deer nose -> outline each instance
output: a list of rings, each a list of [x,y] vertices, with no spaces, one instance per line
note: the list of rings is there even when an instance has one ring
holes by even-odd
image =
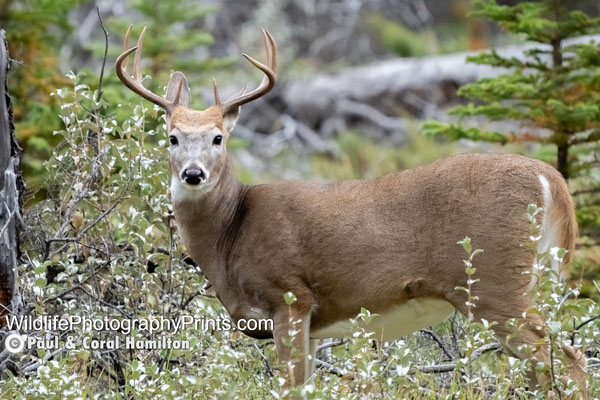
[[[183,176],[183,180],[188,184],[192,185],[196,185],[200,183],[201,181],[205,180],[206,176],[203,170],[194,168],[189,168],[184,171],[182,175]]]

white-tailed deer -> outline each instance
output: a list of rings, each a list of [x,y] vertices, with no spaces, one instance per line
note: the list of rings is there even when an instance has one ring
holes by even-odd
[[[276,83],[277,51],[272,35],[263,30],[267,56],[266,65],[244,54],[246,58],[266,75],[258,87],[249,93],[242,92],[222,103],[214,86],[215,105],[203,110],[190,109],[190,93],[186,78],[180,71],[172,74],[164,99],[142,87],[140,61],[144,30],[136,47],[127,50],[128,30],[123,51],[116,63],[118,77],[134,92],[166,110],[170,144],[171,194],[178,231],[188,252],[199,265],[233,319],[273,318],[274,331],[246,331],[255,338],[274,337],[279,359],[290,361],[290,348],[281,341],[289,335],[289,315],[301,322],[294,345],[304,357],[292,358],[292,383],[301,384],[308,376],[310,339],[344,336],[351,329],[347,319],[355,317],[363,307],[380,315],[369,327],[385,339],[394,339],[444,320],[454,309],[466,313],[466,293],[454,288],[465,285],[464,250],[456,243],[468,235],[485,252],[476,257],[478,282],[472,289],[478,299],[473,317],[499,322],[493,330],[512,353],[523,342],[535,346],[533,360],[550,363],[544,324],[538,315],[528,312],[532,304],[527,292],[532,279],[533,251],[521,245],[529,239],[529,223],[523,216],[531,202],[544,207],[540,254],[556,246],[569,250],[563,264],[567,264],[572,253],[577,229],[572,200],[564,180],[557,171],[545,163],[515,155],[489,154],[459,155],[410,170],[389,174],[374,180],[357,180],[320,184],[293,181],[252,186],[238,182],[228,159],[226,144],[242,105],[267,94]],[[572,378],[585,388],[585,359],[580,352],[564,345]],[[127,57],[136,50],[132,78],[127,71]],[[298,300],[290,306],[283,301],[286,292],[293,292]],[[508,327],[505,321],[519,317],[520,329]]]

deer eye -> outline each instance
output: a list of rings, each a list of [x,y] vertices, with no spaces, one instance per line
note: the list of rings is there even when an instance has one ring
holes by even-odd
[[[213,144],[216,145],[220,145],[222,141],[222,137],[221,135],[217,135],[213,140]]]
[[[171,145],[176,145],[178,144],[178,140],[176,136],[172,135],[170,135],[169,140]]]

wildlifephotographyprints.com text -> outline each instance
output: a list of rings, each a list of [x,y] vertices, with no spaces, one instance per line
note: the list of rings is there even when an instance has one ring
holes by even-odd
[[[10,353],[18,353],[24,350],[33,348],[45,350],[55,350],[60,348],[61,344],[67,349],[81,348],[86,349],[132,349],[143,350],[166,349],[190,349],[190,341],[183,339],[175,339],[163,333],[176,334],[187,329],[204,332],[217,330],[226,331],[239,330],[244,331],[273,330],[273,319],[241,319],[234,321],[224,318],[215,318],[195,317],[186,315],[173,319],[161,317],[135,318],[131,319],[123,318],[95,318],[83,316],[59,315],[50,316],[46,315],[41,317],[6,316],[6,326],[11,333],[6,336],[4,341],[5,347]],[[105,332],[114,333],[107,338],[70,334],[76,329],[80,332],[96,333]],[[116,334],[130,335],[122,338]]]

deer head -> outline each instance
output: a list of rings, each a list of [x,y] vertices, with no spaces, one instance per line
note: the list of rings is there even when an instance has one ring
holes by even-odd
[[[213,77],[215,105],[203,110],[190,109],[191,101],[190,90],[185,75],[178,71],[172,74],[168,84],[165,97],[158,96],[143,86],[140,65],[143,41],[146,28],[142,30],[136,47],[128,48],[131,25],[125,35],[123,51],[116,61],[117,75],[124,84],[135,93],[165,110],[169,137],[169,158],[172,174],[172,192],[174,196],[187,197],[211,191],[218,182],[227,162],[227,154],[226,145],[229,135],[237,120],[241,106],[266,94],[274,87],[276,80],[277,58],[277,50],[275,42],[270,33],[262,28],[267,56],[267,65],[263,64],[246,54],[242,54],[249,62],[265,74],[264,78],[255,90],[246,93],[246,87],[226,101],[221,102],[215,80]],[[128,57],[134,52],[133,78],[127,71]]]

